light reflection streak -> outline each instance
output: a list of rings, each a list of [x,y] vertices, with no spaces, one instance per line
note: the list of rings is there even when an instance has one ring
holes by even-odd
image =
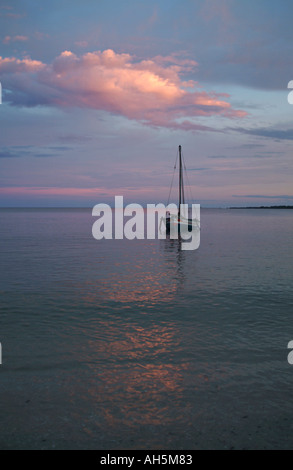
[[[105,321],[98,323],[96,331],[97,338],[89,341],[89,353],[90,359],[88,365],[94,377],[98,377],[98,382],[94,382],[88,391],[92,401],[103,402],[103,417],[108,426],[117,426],[122,421],[127,422],[129,426],[140,424],[147,425],[159,425],[163,420],[167,424],[166,420],[172,421],[174,417],[168,413],[170,406],[174,406],[174,416],[176,416],[176,404],[181,403],[184,391],[184,371],[188,370],[189,364],[185,362],[179,363],[174,363],[174,355],[180,355],[180,343],[176,329],[175,324],[155,325],[149,329],[138,325],[130,325],[127,331],[121,330],[120,325],[109,324]],[[108,368],[103,366],[107,358]],[[100,332],[104,332],[102,336]]]
[[[83,352],[83,360],[87,365],[91,379],[86,392],[93,407],[109,429],[119,428],[123,422],[129,427],[158,425],[162,423],[171,425],[182,420],[182,410],[185,410],[184,422],[189,421],[188,404],[184,402],[184,388],[185,376],[191,368],[184,354],[182,341],[177,321],[161,316],[159,306],[174,302],[185,281],[182,265],[185,261],[186,253],[182,251],[178,240],[165,240],[152,247],[152,259],[143,258],[129,251],[109,267],[104,263],[99,267],[103,274],[98,271],[96,278],[76,286],[77,303],[82,302],[85,309],[91,312],[90,318],[84,323],[83,330],[87,345]],[[148,313],[147,307],[156,305],[158,314],[144,321],[144,314]],[[112,311],[108,303],[112,301],[117,304]],[[124,315],[126,309],[132,309],[128,315]],[[157,256],[153,258],[155,249]],[[174,411],[170,415],[170,407]]]
[[[181,241],[168,239],[161,242],[157,248],[157,264],[150,264],[149,259],[138,258],[135,264],[131,257],[128,263],[125,259],[116,261],[110,268],[104,265],[97,267],[97,272],[104,269],[103,275],[87,283],[76,285],[76,289],[83,299],[86,305],[98,305],[104,301],[112,301],[127,304],[136,303],[153,305],[159,303],[167,303],[175,299],[177,292],[181,289],[185,281],[184,266],[186,252],[181,251]],[[152,251],[151,258],[155,258]]]

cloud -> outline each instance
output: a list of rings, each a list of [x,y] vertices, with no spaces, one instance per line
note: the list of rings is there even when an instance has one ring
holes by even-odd
[[[256,143],[250,143],[248,144],[243,144],[236,147],[232,147],[230,148],[245,149],[249,149],[262,148],[266,145],[262,144]]]
[[[261,137],[273,139],[277,141],[284,140],[293,140],[293,129],[280,130],[272,127],[267,127],[269,128],[248,129],[240,128],[230,129],[232,130],[240,132],[244,134]]]
[[[4,43],[2,44],[9,44],[11,42],[23,42],[28,41],[29,38],[27,36],[17,35],[15,36],[6,36],[2,42]]]
[[[60,146],[40,147],[35,147],[27,145],[25,146],[18,146],[4,147],[0,152],[0,159],[4,159],[24,157],[34,157],[43,158],[54,157],[58,156],[62,152],[66,152],[72,149],[68,146]]]
[[[10,5],[0,5],[0,17],[4,17],[14,19],[19,19],[25,16],[24,14],[17,13],[13,13],[14,7]],[[2,13],[1,11],[2,9]],[[3,11],[4,9],[4,13]]]
[[[0,57],[0,72],[2,76],[6,75],[10,76],[14,74],[24,73],[28,75],[31,73],[37,72],[46,67],[41,61],[32,60],[29,58],[24,59],[8,58],[4,58]],[[9,89],[9,84],[7,84],[7,89]]]
[[[193,61],[180,59],[176,56],[156,57],[151,60],[139,60],[127,53],[118,54],[110,50],[87,53],[79,57],[70,51],[65,51],[49,65],[28,58],[21,60],[14,58],[0,58],[0,71],[4,88],[10,90],[9,97],[10,103],[14,105],[27,106],[47,105],[64,108],[73,107],[88,108],[105,111],[139,121],[148,125],[174,129],[197,130],[210,130],[210,128],[195,122],[194,118],[219,115],[230,118],[241,118],[247,114],[243,111],[233,109],[227,99],[230,95],[205,91],[194,81],[184,79],[184,74],[197,64]]]
[[[254,153],[243,155],[244,154],[224,155],[212,155],[207,157],[207,158],[212,159],[231,160],[238,159],[261,159],[278,157],[283,153],[281,152],[265,152],[267,151],[260,153],[256,154]]]
[[[8,150],[2,150],[4,151],[0,151],[0,159],[9,158],[17,158],[19,155]]]
[[[190,168],[186,170],[188,171],[203,171],[210,170],[210,168],[204,167],[200,168]]]

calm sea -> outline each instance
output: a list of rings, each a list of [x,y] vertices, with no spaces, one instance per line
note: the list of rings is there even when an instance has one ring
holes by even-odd
[[[293,448],[293,367],[288,364],[288,342],[293,340],[293,210],[201,210],[201,245],[198,251],[182,251],[177,241],[163,240],[93,240],[91,210],[0,210],[0,293],[1,301],[0,336],[3,363],[0,367],[0,449],[233,449]]]

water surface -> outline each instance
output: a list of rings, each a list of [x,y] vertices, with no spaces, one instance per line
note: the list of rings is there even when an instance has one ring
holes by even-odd
[[[94,220],[90,210],[56,209],[0,210],[0,296],[1,300],[0,339],[3,351],[3,364],[0,368],[0,447],[4,449],[20,448],[51,449],[132,449],[291,448],[292,444],[293,403],[292,399],[293,369],[287,362],[287,344],[293,337],[293,252],[292,248],[293,214],[285,210],[201,210],[201,247],[195,251],[182,251],[177,240],[94,240],[91,233]]]

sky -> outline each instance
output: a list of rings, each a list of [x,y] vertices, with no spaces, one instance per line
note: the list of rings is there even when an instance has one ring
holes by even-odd
[[[293,106],[288,103],[288,84],[293,78],[293,4],[291,0],[63,0],[44,2],[37,0],[0,0],[0,80],[2,87],[2,103],[0,107],[0,207],[90,207],[99,203],[114,204],[114,196],[124,196],[125,203],[167,203],[178,147],[182,145],[190,202],[200,203],[204,207],[256,206],[265,205],[293,205]],[[170,199],[176,203],[175,187]]]

